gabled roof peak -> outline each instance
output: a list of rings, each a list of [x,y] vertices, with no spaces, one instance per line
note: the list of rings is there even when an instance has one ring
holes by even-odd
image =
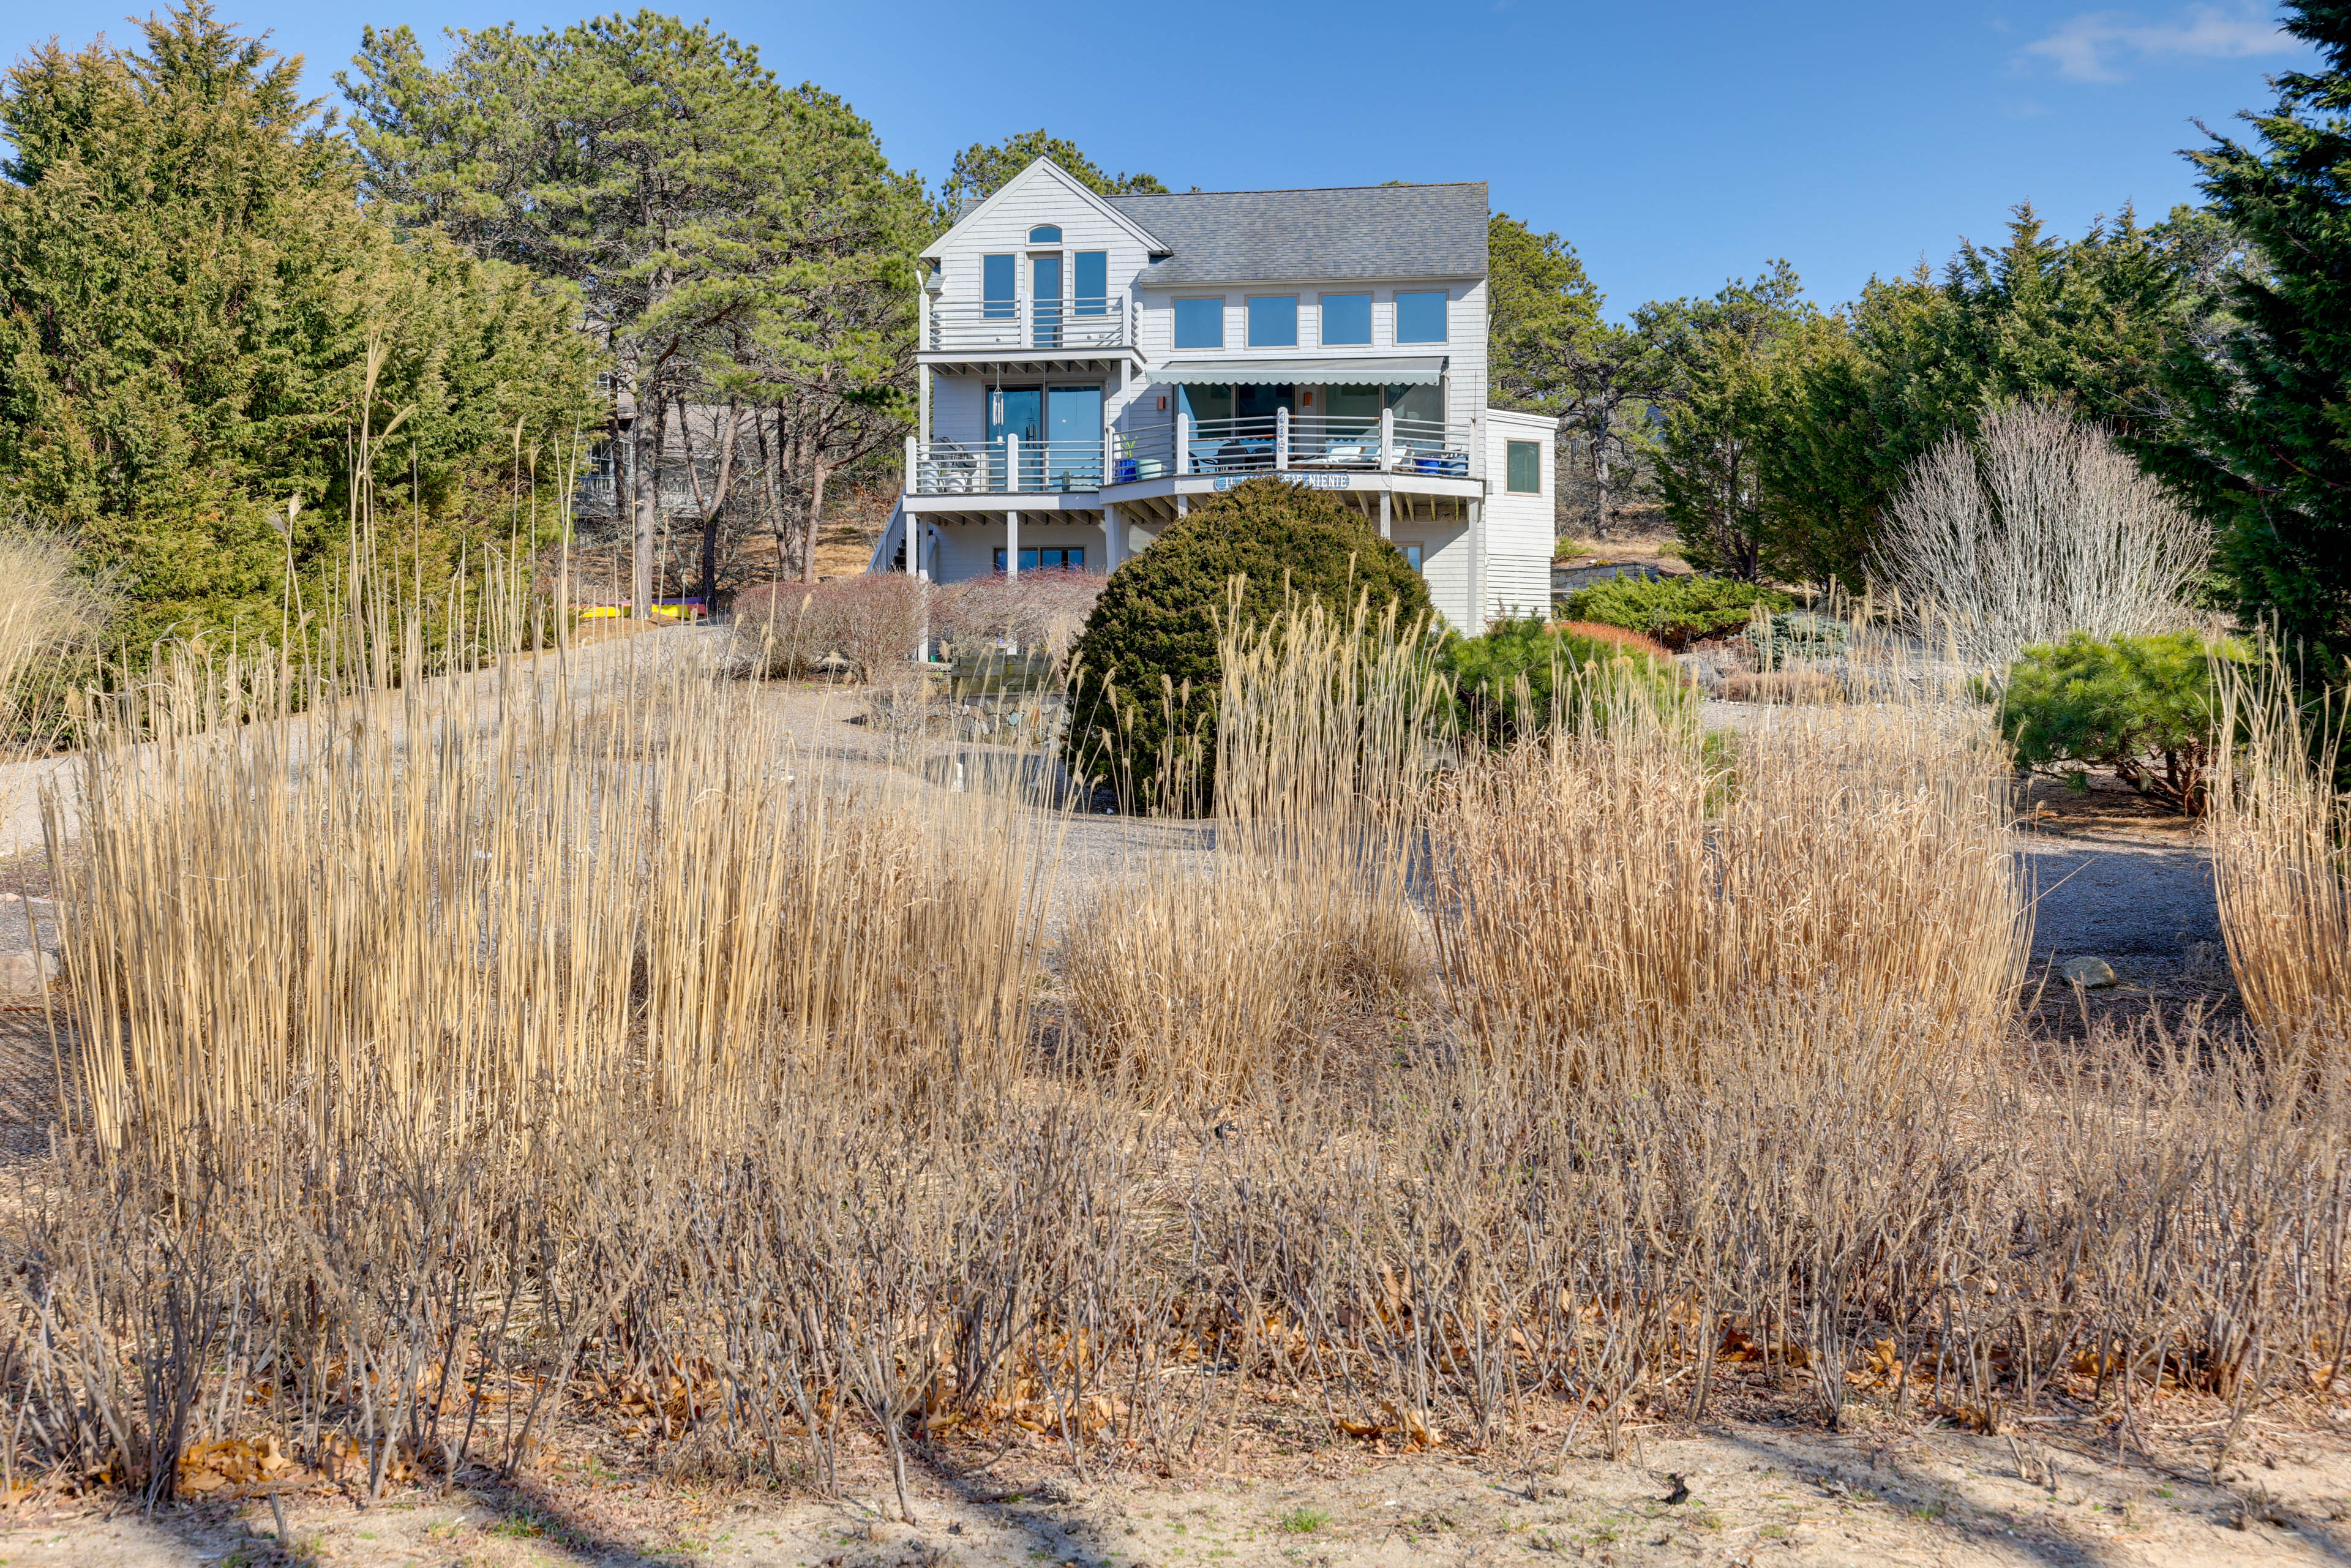
[[[1165,253],[1170,248],[1133,215],[1123,212],[1047,156],[1040,155],[1005,183],[956,220],[949,228],[919,254],[927,260],[940,256],[958,232],[990,211],[1042,180],[1053,182],[1062,192],[1123,228],[1155,255]]]

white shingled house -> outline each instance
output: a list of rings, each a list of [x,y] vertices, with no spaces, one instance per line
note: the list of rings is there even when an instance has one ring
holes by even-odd
[[[1330,492],[1358,508],[1425,573],[1437,608],[1457,627],[1474,633],[1499,617],[1547,610],[1553,530],[1553,427],[1550,419],[1488,407],[1488,192],[1481,183],[1102,197],[1041,159],[977,206],[924,252],[918,433],[906,443],[904,495],[873,556],[872,570],[916,570],[943,583],[1053,566],[1111,571],[1193,505],[1251,476],[1270,474]]]

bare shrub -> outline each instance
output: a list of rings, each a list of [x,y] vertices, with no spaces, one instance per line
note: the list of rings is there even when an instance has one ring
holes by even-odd
[[[1056,668],[1064,666],[1106,581],[1105,576],[1079,570],[1055,568],[976,580],[939,590],[936,624],[945,640],[977,651],[1005,643],[1044,653]]]
[[[2099,638],[2176,630],[2184,623],[2183,596],[2210,559],[2210,528],[2175,503],[2101,428],[2049,404],[2008,404],[1986,413],[1974,437],[1955,434],[1916,462],[1895,500],[1876,567],[1921,631],[1971,664],[2004,668],[2021,648],[2079,631]]]
[[[789,583],[762,584],[737,596],[733,619],[734,658],[739,668],[768,675],[806,674],[830,657],[838,657],[858,681],[885,680],[913,658],[923,640],[935,591],[904,573],[882,572],[833,579],[810,587]]]

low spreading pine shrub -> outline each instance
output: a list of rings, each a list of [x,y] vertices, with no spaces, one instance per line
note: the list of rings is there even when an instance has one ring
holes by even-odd
[[[2244,664],[2252,655],[2243,643],[2181,632],[2097,639],[2077,632],[2058,643],[2030,646],[2011,666],[2000,702],[2000,724],[2019,768],[2061,774],[2082,783],[2087,768],[2106,768],[2137,792],[2177,811],[2201,815],[2216,747],[2215,664]]]
[[[1596,583],[1568,597],[1563,605],[1569,618],[1598,622],[1650,635],[1677,652],[1695,641],[1737,631],[1750,621],[1755,605],[1762,604],[1774,613],[1789,610],[1793,602],[1782,592],[1737,580],[1701,576],[1679,576],[1646,580],[1620,578]]]
[[[1441,664],[1453,680],[1462,730],[1499,746],[1555,723],[1573,729],[1587,722],[1604,728],[1612,706],[1632,700],[1671,709],[1687,701],[1687,693],[1668,654],[1644,637],[1628,644],[1620,630],[1604,627],[1599,636],[1530,618],[1499,622],[1479,637],[1450,640],[1440,655]]]

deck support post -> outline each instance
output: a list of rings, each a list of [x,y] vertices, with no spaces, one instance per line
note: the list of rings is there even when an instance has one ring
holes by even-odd
[[[1471,635],[1482,635],[1487,629],[1486,620],[1485,586],[1486,576],[1483,547],[1482,502],[1473,499],[1467,502],[1469,556],[1468,576],[1470,589],[1469,632]]]
[[[1008,510],[1006,514],[1007,532],[1005,575],[1008,580],[1018,577],[1019,548],[1019,542],[1020,513],[1017,510]]]
[[[1104,573],[1115,571],[1124,559],[1126,545],[1125,521],[1120,507],[1114,504],[1105,504],[1102,515],[1102,529],[1104,537]]]
[[[1385,539],[1392,538],[1392,494],[1384,488],[1378,495],[1378,521],[1380,537]]]

